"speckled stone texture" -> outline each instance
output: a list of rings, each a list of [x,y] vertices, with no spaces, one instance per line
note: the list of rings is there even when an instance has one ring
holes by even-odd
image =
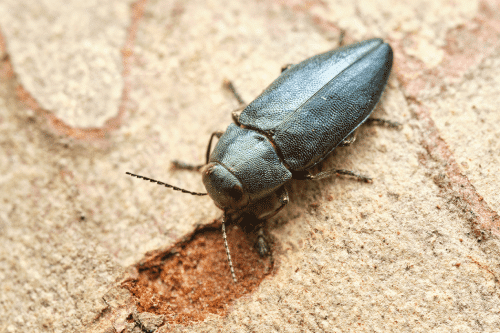
[[[500,197],[497,178],[500,173],[500,43],[500,2],[496,0],[468,1],[252,1],[162,0],[118,1],[2,0],[0,10],[0,332],[468,332],[499,332],[500,323]],[[127,170],[195,191],[204,191],[200,173],[171,170],[172,159],[202,164],[210,133],[227,128],[237,103],[221,84],[230,78],[248,103],[278,76],[282,67],[336,47],[342,30],[348,43],[380,36],[394,49],[394,68],[374,116],[403,123],[399,131],[381,126],[361,126],[354,145],[337,149],[316,171],[343,167],[375,178],[370,185],[339,176],[315,182],[295,181],[290,185],[290,206],[270,221],[267,228],[274,245],[275,266],[256,290],[224,305],[220,314],[201,313],[199,321],[169,323],[155,312],[142,312],[122,281],[137,277],[147,252],[167,250],[201,225],[213,223],[222,214],[208,198],[182,194],[124,175]]]

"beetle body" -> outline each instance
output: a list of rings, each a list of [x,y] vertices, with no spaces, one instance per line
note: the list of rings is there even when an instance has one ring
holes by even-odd
[[[345,170],[332,170],[313,176],[307,171],[320,162],[339,145],[344,145],[352,141],[348,139],[356,128],[368,118],[378,101],[387,82],[392,65],[393,56],[391,47],[380,39],[372,39],[314,56],[286,69],[271,85],[238,115],[232,113],[236,123],[230,125],[224,134],[217,132],[213,133],[208,146],[207,163],[201,170],[207,193],[193,192],[152,179],[127,172],[127,174],[194,195],[209,195],[223,212],[222,229],[226,251],[233,280],[237,281],[231,259],[225,231],[226,219],[235,219],[246,213],[261,219],[269,218],[281,210],[289,202],[285,184],[292,179],[318,179],[333,172],[352,175],[364,180],[368,179]],[[261,255],[270,253],[260,229],[257,248]],[[184,169],[199,170],[198,166],[176,163]],[[213,136],[219,137],[219,141],[209,156]]]
[[[368,118],[378,101],[387,82],[392,65],[393,56],[391,47],[380,39],[372,39],[314,56],[286,69],[268,88],[242,111],[235,124],[231,124],[219,140],[206,166],[202,169],[203,181],[209,195],[219,207],[229,214],[250,213],[260,219],[271,216],[285,205],[284,200],[286,193],[284,186],[288,181],[305,172],[321,161],[349,136],[352,132]]]

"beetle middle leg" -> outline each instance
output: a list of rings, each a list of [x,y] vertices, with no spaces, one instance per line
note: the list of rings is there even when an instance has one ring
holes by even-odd
[[[236,89],[231,81],[227,79],[226,78],[223,82],[223,87],[229,90],[233,95],[240,105],[245,105],[245,103],[241,96]]]
[[[356,135],[355,132],[353,132],[347,136],[338,146],[339,147],[344,147],[349,146],[354,143],[356,139]]]
[[[215,137],[219,139],[223,134],[225,132],[221,131],[216,131],[211,134],[211,136],[207,147],[206,158],[206,163],[204,164],[198,165],[194,165],[175,160],[171,162],[175,168],[180,169],[192,171],[199,171],[204,165],[208,164],[212,145],[213,139]]]
[[[232,111],[232,117],[234,122],[238,125],[240,125],[239,119],[240,115],[246,106],[246,104],[239,93],[238,92],[231,81],[227,79],[225,79],[223,83],[223,87],[229,90],[233,95],[240,105],[236,110]]]
[[[211,135],[208,145],[206,155],[206,162],[205,164],[197,165],[190,164],[175,160],[171,162],[175,168],[184,170],[195,171],[199,171],[203,166],[209,162],[210,155],[213,139],[215,137],[219,138],[225,133],[222,131],[214,131]],[[223,83],[223,87],[231,91],[231,92],[241,106],[239,108],[232,112],[232,117],[234,122],[239,125],[239,116],[243,110],[246,105],[244,101],[230,80],[225,79]]]

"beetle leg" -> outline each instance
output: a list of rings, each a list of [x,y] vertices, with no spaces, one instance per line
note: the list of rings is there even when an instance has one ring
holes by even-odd
[[[256,248],[258,253],[259,253],[260,257],[269,256],[271,267],[274,265],[274,259],[273,254],[267,241],[265,235],[263,224],[262,224],[258,226],[257,236],[258,235],[257,241],[255,245]]]
[[[273,261],[271,252],[268,244],[264,235],[263,224],[259,225],[257,241],[255,245],[260,256],[262,257],[266,255],[271,255],[271,261]],[[278,208],[270,215],[266,216],[266,220],[267,219],[275,215],[281,211],[287,204],[289,200],[288,192],[284,186],[280,190],[280,196],[279,200],[281,204],[279,208]]]
[[[287,70],[294,66],[294,64],[287,64],[281,67],[281,73],[282,73]]]
[[[240,105],[244,105],[245,103],[241,96],[236,89],[231,81],[227,79],[225,79],[223,83],[223,87],[231,91],[231,92],[236,99],[239,103]]]
[[[272,252],[266,240],[264,232],[263,224],[261,223],[258,227],[257,236],[258,234],[257,240],[255,246],[260,256],[262,257],[269,254],[271,258],[271,262],[273,262]],[[279,190],[279,195],[280,207],[276,209],[273,213],[264,217],[267,219],[275,215],[281,211],[287,204],[289,200],[288,192],[284,186]]]
[[[342,29],[340,31],[339,41],[338,44],[339,42],[339,47],[343,46],[344,39],[345,35],[345,31],[346,30]]]
[[[240,105],[240,107],[233,111],[232,112],[232,117],[234,122],[238,125],[240,125],[239,119],[240,115],[246,106],[246,105],[240,94],[238,92],[231,81],[227,79],[225,79],[223,83],[223,85],[226,89],[230,90],[233,95],[236,99]]]
[[[345,30],[341,29],[339,37],[338,47],[341,47],[343,45],[345,34]],[[282,73],[287,70],[294,66],[296,64],[287,64],[281,67],[281,73]]]
[[[173,160],[172,163],[173,168],[175,169],[193,171],[198,171],[205,165],[199,165],[189,164],[181,161],[175,160]]]
[[[271,253],[267,242],[264,233],[264,229],[263,224],[258,225],[258,229],[257,236],[258,234],[257,240],[255,246],[260,256],[263,257]]]
[[[208,164],[210,155],[213,138],[216,137],[219,139],[223,134],[225,132],[221,131],[216,131],[211,134],[211,136],[208,145],[206,155],[206,163],[204,164],[198,165],[194,165],[175,160],[171,162],[173,163],[174,168],[179,169],[193,171],[198,171],[206,164]]]
[[[343,147],[348,146],[355,142],[356,138],[356,136],[355,132],[353,132],[345,138],[338,146],[339,147]]]
[[[367,123],[379,125],[384,125],[393,128],[397,128],[402,125],[401,124],[397,122],[383,119],[379,118],[367,118],[365,122]]]
[[[239,126],[241,125],[239,121],[240,116],[246,106],[244,105],[243,105],[237,109],[233,111],[232,112],[232,118],[235,123]]]
[[[281,206],[270,216],[268,218],[277,214],[278,213],[288,204],[289,200],[289,196],[287,191],[285,187],[283,186],[281,189],[280,193],[280,197],[279,199]]]
[[[357,179],[357,180],[367,182],[367,183],[372,181],[372,178],[358,174],[348,170],[342,169],[334,169],[320,172],[315,175],[311,175],[310,173],[306,172],[307,173],[299,172],[295,173],[293,177],[294,179],[303,180],[316,180],[325,178],[330,177],[334,175],[344,175],[351,176]]]
[[[211,135],[207,149],[206,156],[206,164],[210,163],[209,162],[210,155],[212,142],[214,137],[214,136],[218,138],[216,139],[220,139],[220,137],[225,133],[222,131],[216,131],[211,134]]]
[[[277,214],[288,204],[289,200],[288,192],[284,186],[282,186],[278,191],[280,206],[275,211],[270,214],[265,216],[266,219],[268,219],[276,215]]]

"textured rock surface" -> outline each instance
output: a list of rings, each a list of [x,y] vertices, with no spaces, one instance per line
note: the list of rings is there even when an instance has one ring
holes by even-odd
[[[0,332],[112,332],[169,331],[302,332],[497,332],[500,325],[500,231],[498,179],[500,160],[500,102],[500,3],[496,1],[417,1],[410,5],[395,1],[173,1],[168,0],[85,2],[3,0],[0,4],[0,203]],[[197,252],[200,246],[213,247],[209,236],[190,243],[190,236],[199,225],[211,224],[221,213],[208,198],[188,196],[125,176],[125,171],[136,172],[196,191],[203,191],[200,174],[170,170],[170,160],[202,163],[210,132],[226,128],[237,103],[221,85],[229,77],[247,101],[252,101],[279,73],[280,67],[335,47],[342,29],[346,31],[346,43],[381,36],[394,47],[395,61],[387,89],[374,115],[403,123],[401,130],[370,126],[361,127],[354,145],[338,149],[322,166],[323,171],[337,166],[373,176],[373,185],[339,177],[315,182],[292,182],[289,207],[267,225],[275,244],[275,268],[256,289],[246,289],[248,275],[229,293],[246,295],[219,306],[217,311],[196,309],[198,321],[174,321],[175,314],[144,312],[123,282],[136,280],[146,266],[155,269],[174,256],[209,252],[214,263],[224,262],[224,250]],[[208,279],[189,280],[199,262],[180,259],[179,270],[159,282],[189,298],[189,287],[208,284]],[[236,268],[257,267],[241,252],[235,251]],[[209,282],[221,287],[224,276]]]

